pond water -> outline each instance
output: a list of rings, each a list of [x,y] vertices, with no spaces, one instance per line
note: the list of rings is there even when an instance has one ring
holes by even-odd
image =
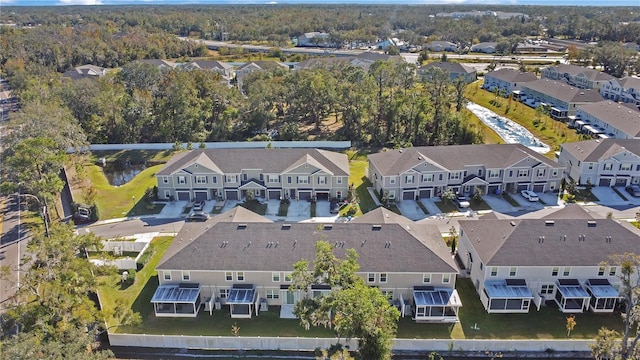
[[[132,180],[132,179],[146,168],[146,164],[133,164],[126,162],[125,163],[119,162],[114,162],[110,163],[106,163],[103,167],[103,172],[108,181],[110,185],[115,186],[120,186]]]
[[[465,106],[484,123],[492,129],[503,139],[508,143],[520,143],[539,153],[546,153],[550,151],[550,147],[539,140],[524,127],[503,116],[501,116],[490,110],[475,103],[470,102]]]

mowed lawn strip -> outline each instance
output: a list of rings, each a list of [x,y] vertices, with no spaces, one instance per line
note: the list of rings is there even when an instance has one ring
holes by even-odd
[[[164,166],[161,164],[149,167],[136,176],[129,182],[120,186],[113,186],[109,184],[102,170],[102,168],[96,165],[86,165],[89,180],[97,192],[95,201],[98,206],[101,220],[135,215],[135,216],[158,213],[162,209],[163,205],[157,205],[152,209],[147,209],[147,204],[143,199],[146,189],[151,188],[157,185],[155,174]]]

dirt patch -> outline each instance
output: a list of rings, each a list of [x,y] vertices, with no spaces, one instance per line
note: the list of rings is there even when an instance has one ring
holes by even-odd
[[[335,116],[331,116],[324,119],[321,123],[319,131],[315,129],[315,124],[304,124],[299,127],[300,133],[302,136],[306,135],[307,140],[325,140],[330,138],[334,136],[336,132],[342,128],[343,126],[342,122],[336,120]]]

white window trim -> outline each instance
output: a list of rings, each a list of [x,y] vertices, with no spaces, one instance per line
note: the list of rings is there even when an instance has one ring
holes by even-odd
[[[170,281],[172,280],[171,271],[163,271],[163,279],[166,281]]]
[[[234,277],[233,274],[233,272],[225,272],[224,277],[225,275],[225,281],[230,282],[232,282]],[[228,275],[230,275],[230,279],[229,277]]]
[[[244,282],[246,280],[246,276],[245,272],[241,271],[237,272],[236,273],[236,280],[239,282]]]
[[[338,177],[336,180],[336,184],[342,184],[343,180],[342,177]]]
[[[367,273],[367,279],[366,277],[367,283],[375,283],[376,276],[375,273]]]
[[[379,276],[379,283],[387,283],[388,281],[388,273],[380,273]]]
[[[182,271],[181,277],[182,281],[191,281],[190,272],[191,271]]]
[[[272,282],[280,282],[281,276],[282,275],[278,272],[272,272]],[[276,279],[277,276],[277,281]]]
[[[426,274],[423,274],[423,281],[421,281],[425,284],[427,284],[431,283],[431,276],[432,278],[431,274],[427,273],[424,273]]]
[[[451,274],[443,274],[442,278],[442,282],[443,284],[447,284],[450,283],[451,279]]]

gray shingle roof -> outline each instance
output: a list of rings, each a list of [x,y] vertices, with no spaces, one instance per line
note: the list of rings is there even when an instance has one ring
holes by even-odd
[[[460,227],[486,266],[594,266],[609,259],[610,255],[623,253],[631,251],[640,254],[640,238],[637,233],[613,220],[605,219],[588,220],[584,219],[548,219],[489,220],[478,221],[460,220]],[[584,241],[579,240],[580,235],[584,235]],[[611,236],[611,242],[606,241],[607,236]]]
[[[623,151],[627,150],[636,155],[640,156],[640,140],[636,139],[601,139],[599,140],[590,140],[578,142],[566,143],[561,145],[562,151],[566,151],[573,155],[578,160],[589,162],[598,162],[609,158],[614,155]]]
[[[334,244],[334,253],[343,259],[346,249],[353,248],[359,253],[360,272],[458,273],[457,268],[437,227],[431,226],[384,224],[378,227],[370,224],[348,223],[338,223],[327,225],[308,223],[297,223],[286,225],[282,223],[245,223],[217,222],[201,234],[194,235],[186,228],[176,236],[173,243],[188,243],[162,259],[156,269],[161,270],[267,271],[291,271],[295,262],[302,259],[313,260],[315,256],[315,242],[323,240]]]
[[[414,221],[403,216],[395,213],[383,207],[379,207],[362,215],[352,220],[351,223],[379,224],[400,224],[409,225],[414,224]]]
[[[632,88],[637,89],[640,91],[640,78],[636,77],[625,77],[623,78],[618,80],[618,82],[624,89],[628,89]]]
[[[559,80],[540,79],[532,82],[528,82],[522,85],[523,88],[528,88],[562,101],[569,103],[577,103],[596,102],[604,100],[597,90],[591,89],[581,89],[570,86],[566,82]]]
[[[560,64],[551,68],[555,69],[559,73],[563,74],[565,73],[570,75],[575,76],[582,73],[589,79],[595,81],[607,81],[615,78],[613,76],[597,70],[575,65],[569,64]]]
[[[196,66],[199,68],[208,70],[210,69],[214,69],[216,68],[225,70],[227,69],[231,69],[234,67],[233,66],[227,63],[219,61],[213,60],[196,60],[189,63],[187,64],[189,65]]]
[[[453,73],[463,73],[467,74],[476,72],[475,68],[458,63],[450,62],[433,62],[422,66],[418,69],[421,71],[425,71],[432,67],[436,67],[447,71]]]
[[[534,73],[526,72],[521,72],[517,70],[508,68],[502,68],[485,74],[485,77],[492,77],[503,81],[520,83],[534,81],[538,79]]]
[[[529,157],[553,167],[561,167],[557,163],[534,151],[520,144],[484,144],[480,145],[460,145],[419,147],[388,151],[369,155],[369,159],[384,176],[401,174],[425,161],[439,165],[449,170],[462,170],[469,165],[483,165],[487,168],[505,168]]]
[[[621,104],[610,101],[602,101],[593,103],[579,105],[577,108],[624,132],[625,133],[635,137],[640,135],[640,112],[635,105],[625,104]]]
[[[327,169],[335,175],[349,175],[349,165],[347,155],[319,149],[305,149],[301,148],[295,149],[248,149],[198,149],[175,155],[156,175],[170,175],[196,162],[210,169],[226,174],[240,173],[244,169],[261,169],[266,173],[281,173],[295,163],[303,163],[307,156],[311,158],[311,162],[315,162]]]
[[[252,65],[252,64],[255,65],[264,70],[271,70],[277,68],[289,69],[287,65],[280,62],[274,61],[251,61],[253,62],[248,62],[240,66],[237,70],[241,70]]]

